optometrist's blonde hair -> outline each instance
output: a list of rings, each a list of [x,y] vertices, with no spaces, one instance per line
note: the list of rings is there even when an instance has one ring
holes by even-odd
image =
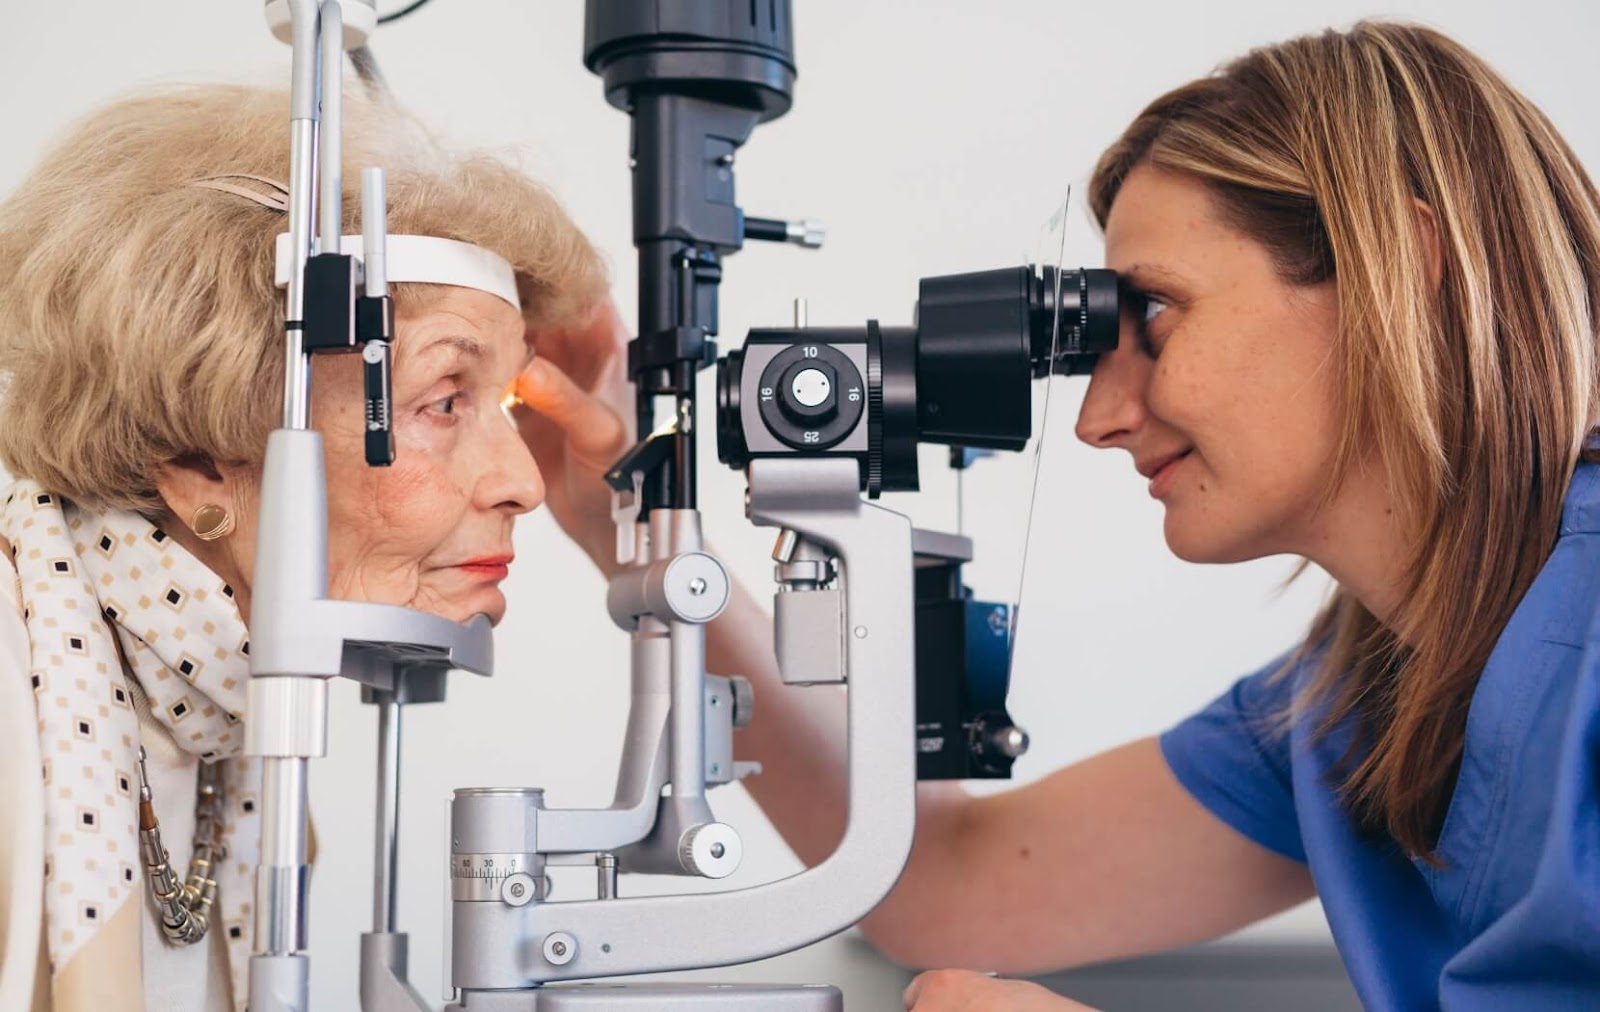
[[[1297,700],[1297,713],[1325,705],[1324,731],[1349,718],[1358,730],[1339,776],[1357,819],[1431,861],[1461,761],[1468,707],[1489,654],[1558,537],[1565,493],[1599,411],[1595,314],[1600,305],[1600,196],[1574,154],[1544,115],[1477,56],[1434,30],[1391,22],[1364,23],[1259,49],[1152,102],[1103,156],[1091,182],[1091,206],[1102,227],[1127,173],[1145,162],[1206,182],[1224,219],[1268,248],[1289,283],[1336,282],[1340,319],[1334,358],[1345,411],[1330,495],[1357,459],[1375,453],[1417,539],[1402,605],[1386,626],[1341,590],[1317,619],[1301,653],[1327,647],[1318,678]],[[1442,281],[1434,287],[1417,202],[1431,210],[1442,250]]]
[[[286,229],[286,215],[247,198],[186,184],[208,176],[246,174],[287,182],[289,101],[284,91],[236,85],[189,85],[158,90],[113,103],[78,123],[0,206],[0,378],[0,461],[8,470],[79,501],[160,513],[154,476],[165,462],[195,458],[244,466],[260,463],[268,432],[281,422],[284,361],[283,296],[274,284],[274,238]],[[353,93],[345,99],[345,232],[359,231],[359,169],[372,164],[386,168],[390,232],[440,236],[473,243],[504,256],[515,272],[530,327],[574,325],[603,299],[607,282],[601,258],[548,191],[499,158],[448,154],[411,116]],[[395,285],[396,313],[415,311],[434,285]],[[240,187],[271,193],[261,184],[233,179]]]

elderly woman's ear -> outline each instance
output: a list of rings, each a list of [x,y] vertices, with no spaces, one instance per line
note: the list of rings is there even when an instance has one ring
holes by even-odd
[[[203,540],[213,540],[228,533],[222,528],[236,526],[240,510],[238,477],[221,469],[204,454],[187,454],[158,466],[155,483],[170,516],[168,524],[174,519]]]
[[[215,463],[203,454],[188,454],[159,465],[154,482],[169,515],[157,521],[172,536],[226,580],[235,591],[242,617],[248,615],[248,594],[253,566],[255,519],[259,495],[259,473],[255,467]]]

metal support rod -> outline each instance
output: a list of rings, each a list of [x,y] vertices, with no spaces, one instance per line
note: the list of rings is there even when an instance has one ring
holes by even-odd
[[[393,933],[396,929],[396,904],[398,869],[398,834],[402,706],[391,694],[378,704],[378,747],[375,833],[373,933]]]
[[[344,56],[342,9],[339,0],[324,0],[320,9],[319,29],[320,41],[320,80],[319,85],[322,120],[319,157],[319,207],[320,223],[317,249],[319,253],[341,253],[342,221],[342,77]]]
[[[676,298],[677,304],[677,321],[680,326],[692,326],[696,324],[695,316],[696,300],[693,250],[685,249],[678,258],[676,266],[677,282]]]
[[[256,952],[276,956],[302,953],[306,950],[305,907],[307,879],[307,816],[307,758],[274,756],[263,759],[261,853],[256,884]]]
[[[677,241],[655,240],[638,243],[638,343],[647,335],[663,332],[677,325],[677,310],[675,262],[683,245]],[[630,377],[635,385],[637,432],[642,436],[655,430],[660,420],[656,416],[656,392],[671,387],[672,377],[669,369],[652,366],[635,369]],[[641,503],[641,519],[657,508],[673,508],[677,503],[672,471],[665,466],[646,476]]]
[[[673,476],[675,499],[673,507],[679,509],[697,509],[697,484],[694,421],[694,397],[698,363],[680,362],[673,368],[676,399],[677,432],[674,439]],[[687,329],[708,323],[697,318],[698,293],[693,250],[685,249],[679,261],[678,278],[678,325]]]
[[[292,47],[290,146],[288,227],[291,259],[285,307],[286,333],[286,365],[283,410],[284,428],[303,429],[309,426],[310,367],[305,359],[301,331],[304,304],[303,275],[312,244],[316,199],[318,143],[317,56],[318,11],[315,0],[290,0]]]
[[[705,628],[701,624],[675,621],[671,623],[671,699],[670,771],[673,797],[678,799],[702,796],[705,792],[704,690]]]
[[[286,328],[286,369],[284,395],[284,428],[304,429],[309,427],[309,404],[311,388],[311,369],[304,352],[302,327],[304,312],[304,273],[312,242],[312,225],[315,209],[317,141],[317,120],[294,120],[291,125],[291,157],[289,199],[289,226],[291,258],[285,310]]]
[[[617,898],[618,863],[616,855],[612,853],[602,853],[596,855],[597,879],[597,895],[599,899],[613,899]]]
[[[694,398],[696,365],[680,363],[676,368],[679,392],[675,405],[678,429],[674,437],[673,468],[677,509],[697,510],[696,435],[694,429]]]
[[[363,294],[370,298],[380,298],[388,295],[386,264],[387,223],[386,218],[386,187],[384,171],[381,167],[367,167],[362,170],[362,220],[364,283]]]
[[[670,507],[677,509],[697,509],[697,484],[694,421],[694,397],[698,363],[680,361],[672,368],[677,426],[673,450],[673,500]],[[685,248],[677,261],[677,326],[688,328],[705,325],[707,321],[697,319],[698,293],[693,250]]]

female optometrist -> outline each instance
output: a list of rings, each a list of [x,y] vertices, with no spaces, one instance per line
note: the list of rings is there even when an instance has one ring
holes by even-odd
[[[900,883],[862,927],[888,956],[915,967],[968,966],[1023,975],[1195,944],[1319,895],[1354,986],[1368,1009],[1600,1009],[1600,652],[1588,647],[1600,589],[1600,466],[1587,461],[1586,442],[1600,415],[1595,327],[1600,307],[1600,195],[1551,122],[1475,55],[1430,29],[1372,22],[1260,49],[1153,102],[1102,157],[1091,182],[1092,206],[1127,297],[1119,347],[1096,366],[1077,426],[1083,441],[1127,451],[1165,509],[1164,537],[1181,559],[1219,563],[1298,553],[1332,574],[1338,590],[1300,646],[1162,735],[1123,746],[1006,793],[974,798],[951,784],[922,785],[915,848]],[[742,744],[766,769],[747,786],[803,861],[819,863],[838,842],[846,818],[842,715],[811,695],[779,691],[766,616],[742,592],[710,631],[710,669],[754,675],[764,702]],[[605,570],[613,537],[598,474],[624,445],[619,334],[545,345],[521,392],[542,416],[523,420],[559,520]],[[1082,1008],[1035,985],[943,969],[917,977],[905,997],[914,1012]]]

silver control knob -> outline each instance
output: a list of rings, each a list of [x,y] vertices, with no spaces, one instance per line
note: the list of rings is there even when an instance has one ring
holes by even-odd
[[[705,823],[689,829],[680,839],[679,852],[680,864],[686,872],[708,878],[717,879],[725,878],[736,870],[742,859],[742,842],[733,827],[720,823]]]
[[[826,225],[817,219],[801,219],[786,223],[786,241],[810,248],[820,248],[826,242]]]
[[[537,898],[540,892],[539,883],[534,877],[522,871],[511,875],[501,881],[500,898],[510,906],[518,907],[523,906]]]
[[[990,739],[993,747],[999,754],[1011,759],[1017,759],[1027,752],[1030,742],[1028,734],[1020,728],[1015,726],[1010,726],[998,730],[991,734]]]

